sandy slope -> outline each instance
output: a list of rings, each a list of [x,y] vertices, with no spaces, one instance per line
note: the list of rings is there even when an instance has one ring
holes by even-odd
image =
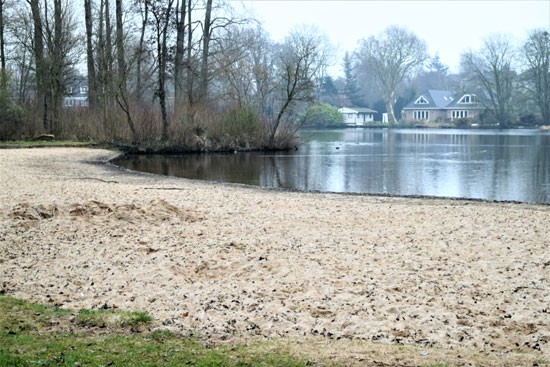
[[[104,149],[36,149],[0,150],[0,280],[5,291],[19,297],[77,308],[117,307],[146,310],[167,327],[203,334],[216,340],[253,335],[298,337],[316,335],[332,338],[355,338],[384,342],[470,348],[501,353],[522,349],[550,357],[550,206],[279,192],[125,172],[92,162],[115,156]]]

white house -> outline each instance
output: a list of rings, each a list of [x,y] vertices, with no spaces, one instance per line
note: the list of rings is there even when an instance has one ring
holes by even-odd
[[[343,107],[338,110],[343,116],[344,123],[350,126],[364,126],[374,122],[374,114],[378,112],[367,108],[353,107]]]

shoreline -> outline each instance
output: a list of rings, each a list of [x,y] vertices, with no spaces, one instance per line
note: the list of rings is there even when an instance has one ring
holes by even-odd
[[[550,262],[548,228],[550,209],[548,205],[470,200],[268,190],[255,187],[194,181],[131,171],[101,160],[113,159],[118,152],[83,148],[45,148],[0,150],[0,221],[1,281],[10,294],[36,302],[51,303],[72,308],[114,307],[147,311],[157,320],[157,326],[185,333],[196,333],[217,341],[251,337],[344,339],[445,348],[469,348],[488,353],[510,353],[519,349],[547,358],[550,354],[550,319],[547,306],[550,302]]]
[[[119,172],[123,171],[132,174],[143,174],[201,182],[205,184],[209,184],[220,185],[230,187],[235,187],[255,189],[266,191],[294,193],[314,194],[324,195],[326,194],[348,196],[371,197],[413,199],[426,200],[441,200],[485,203],[490,204],[520,204],[531,205],[550,206],[550,203],[533,202],[529,202],[514,200],[501,200],[476,198],[441,196],[414,194],[407,195],[403,194],[381,193],[355,192],[322,191],[316,190],[304,190],[289,188],[283,188],[263,187],[255,185],[241,183],[206,180],[196,180],[178,176],[168,176],[149,172],[133,170],[125,167],[114,164],[113,161],[125,155],[139,155],[141,154],[127,153],[122,152],[117,156],[106,161],[96,162],[102,164],[112,169]],[[197,153],[193,152],[189,154],[211,154],[209,153]]]

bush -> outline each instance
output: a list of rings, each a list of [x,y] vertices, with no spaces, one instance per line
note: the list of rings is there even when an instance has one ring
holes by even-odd
[[[222,133],[226,136],[230,137],[238,147],[246,147],[257,140],[259,136],[261,128],[260,120],[257,114],[249,108],[231,108],[225,112],[222,121]]]
[[[458,128],[466,128],[470,126],[470,120],[469,120],[465,118],[459,118],[461,119],[456,119],[454,122],[455,127]]]
[[[4,91],[0,91],[0,141],[5,140],[15,140],[22,131],[22,127],[24,114],[22,109],[12,101],[8,94]]]
[[[304,126],[319,127],[339,126],[344,124],[342,115],[336,107],[330,105],[325,103],[320,103],[322,104],[317,104],[310,107],[303,118],[303,122]]]
[[[224,132],[229,135],[234,137],[251,138],[255,137],[258,133],[260,129],[260,119],[256,113],[249,108],[231,108],[224,113],[222,123]]]

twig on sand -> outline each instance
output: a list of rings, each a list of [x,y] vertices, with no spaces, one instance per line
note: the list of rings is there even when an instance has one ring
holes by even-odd
[[[146,187],[145,190],[173,190],[184,191],[189,190],[186,188],[180,188],[172,187],[164,188]]]
[[[89,177],[80,177],[76,179],[89,180],[94,180],[106,183],[119,183],[118,181],[104,180],[99,178]]]

